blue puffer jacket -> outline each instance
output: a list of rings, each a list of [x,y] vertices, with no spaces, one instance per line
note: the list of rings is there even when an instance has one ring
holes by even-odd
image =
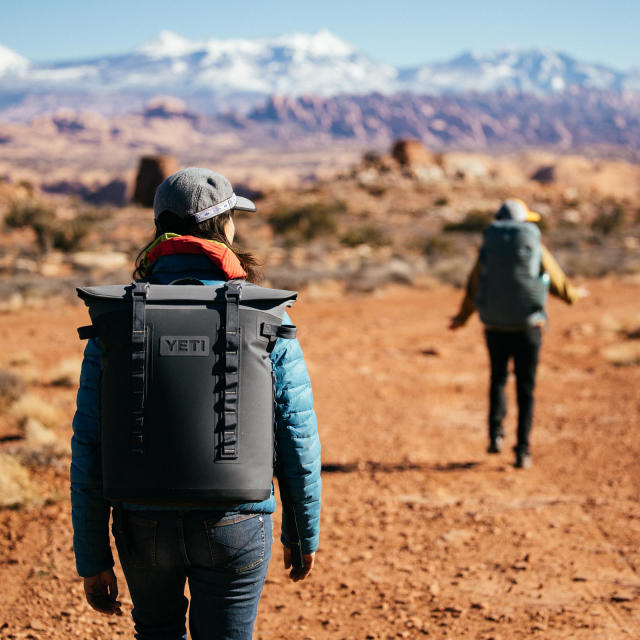
[[[312,553],[318,548],[321,487],[320,444],[310,382],[301,348],[297,340],[278,339],[270,356],[276,378],[276,441],[284,473],[287,477],[300,537],[303,553]],[[89,577],[113,566],[108,530],[111,503],[103,498],[99,444],[98,395],[101,353],[98,343],[91,339],[85,350],[73,426],[71,476],[72,519],[74,531],[74,547],[77,569],[80,576]],[[220,272],[204,255],[169,255],[158,258],[153,265],[153,280],[164,285],[179,278],[192,277],[200,279],[207,285],[221,285]],[[272,496],[264,502],[234,506],[234,511],[254,513],[273,513],[276,505],[272,487]],[[288,530],[289,523],[283,521],[283,532]],[[141,509],[132,505],[125,505],[126,508]],[[284,532],[281,541],[286,542]]]

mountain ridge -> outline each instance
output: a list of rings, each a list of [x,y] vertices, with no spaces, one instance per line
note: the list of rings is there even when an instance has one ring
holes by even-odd
[[[229,99],[242,98],[251,107],[267,96],[275,94],[296,97],[309,94],[328,97],[378,92],[387,95],[403,92],[426,95],[459,94],[474,92],[488,93],[505,90],[538,95],[553,95],[574,89],[589,89],[621,92],[640,90],[640,67],[625,72],[600,64],[580,61],[569,55],[548,49],[519,50],[512,47],[487,53],[466,51],[448,60],[413,66],[395,66],[377,61],[326,29],[311,34],[295,33],[268,38],[191,40],[171,31],[162,31],[153,39],[140,45],[131,52],[87,59],[35,63],[0,45],[0,113],[4,104],[15,104],[29,97],[74,95],[77,105],[82,107],[82,97],[116,95],[147,99],[158,93],[175,95],[191,106],[211,113],[219,112],[217,98],[225,105]]]

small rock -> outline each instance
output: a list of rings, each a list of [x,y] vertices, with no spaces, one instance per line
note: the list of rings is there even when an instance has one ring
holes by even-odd
[[[627,602],[631,601],[635,598],[631,593],[625,592],[614,592],[610,597],[611,602]]]

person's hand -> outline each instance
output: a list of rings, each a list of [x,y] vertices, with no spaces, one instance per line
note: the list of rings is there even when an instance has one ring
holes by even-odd
[[[283,546],[284,569],[290,569],[289,576],[292,581],[296,582],[305,579],[313,569],[315,561],[315,553],[309,554],[302,554],[303,567],[292,567],[292,553],[290,548],[284,545]]]
[[[118,593],[117,580],[115,575],[113,569],[107,569],[94,576],[84,578],[84,588],[86,599],[90,606],[94,609],[107,615],[122,616],[121,604],[117,599]]]
[[[465,321],[463,320],[458,316],[455,316],[450,319],[449,330],[455,330],[465,325]]]

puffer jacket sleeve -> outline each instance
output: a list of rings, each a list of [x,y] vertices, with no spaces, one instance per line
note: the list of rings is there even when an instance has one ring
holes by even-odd
[[[310,380],[301,348],[297,339],[290,340],[278,339],[271,355],[276,382],[276,443],[281,469],[284,474],[295,515],[303,554],[316,552],[319,540],[321,485],[321,450]],[[287,544],[287,531],[293,530],[283,508],[282,543]],[[285,315],[284,322],[289,323],[289,318]],[[281,498],[286,499],[281,492]]]
[[[85,349],[77,398],[77,409],[73,420],[72,457],[70,474],[71,486],[72,520],[74,533],[73,541],[77,570],[80,576],[89,577],[113,566],[114,562],[110,546],[108,528],[110,512],[110,503],[102,497],[102,484],[100,450],[99,412],[99,390],[101,350],[97,342],[91,338]]]

